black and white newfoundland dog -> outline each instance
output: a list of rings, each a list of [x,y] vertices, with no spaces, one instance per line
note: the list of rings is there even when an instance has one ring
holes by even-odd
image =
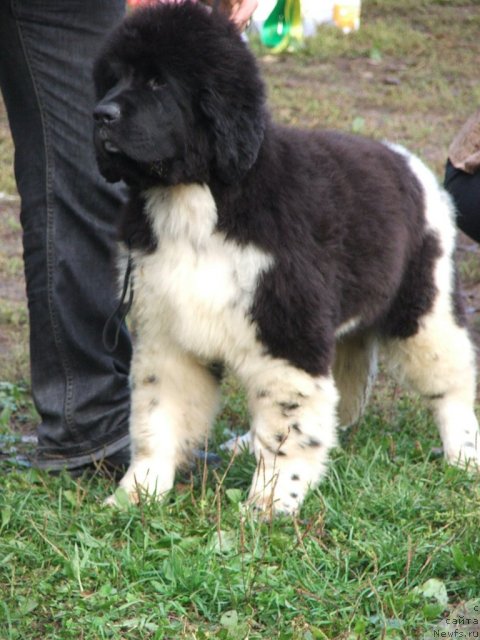
[[[453,262],[455,234],[451,201],[422,162],[402,147],[335,132],[298,130],[273,124],[265,104],[265,89],[255,59],[231,22],[189,0],[135,10],[111,35],[97,61],[94,77],[99,101],[94,112],[96,152],[100,169],[109,182],[125,180],[131,193],[120,224],[122,241],[130,247],[137,337],[131,371],[132,405],[131,416],[132,464],[120,484],[135,501],[141,489],[158,497],[172,488],[175,472],[196,445],[203,444],[218,407],[219,382],[211,363],[225,363],[245,386],[251,415],[251,444],[257,460],[249,501],[255,508],[291,514],[298,510],[309,488],[317,484],[325,472],[330,449],[336,445],[337,428],[355,422],[363,410],[376,369],[377,354],[380,350],[396,376],[423,396],[435,414],[447,461],[474,468],[480,464],[480,439],[474,409],[475,379],[474,351],[462,318]]]

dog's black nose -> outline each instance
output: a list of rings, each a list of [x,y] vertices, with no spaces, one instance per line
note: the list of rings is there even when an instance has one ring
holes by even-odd
[[[114,102],[107,103],[99,103],[94,110],[93,114],[95,121],[99,123],[111,124],[120,119],[121,112],[120,108],[118,104]]]

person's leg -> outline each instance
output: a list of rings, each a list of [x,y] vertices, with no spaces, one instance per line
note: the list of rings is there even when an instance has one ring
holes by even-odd
[[[122,198],[120,189],[107,185],[98,173],[93,152],[91,118],[94,102],[91,74],[93,60],[107,32],[123,16],[124,0],[13,0],[0,3],[0,84],[6,105],[15,146],[15,171],[21,203],[25,267],[30,323],[32,390],[40,416],[38,456],[39,465],[53,468],[63,466],[73,467],[114,453],[128,444],[129,389],[128,376],[131,347],[127,331],[123,327],[117,350],[111,355],[102,344],[102,328],[116,305],[116,286],[113,259],[115,224]]]
[[[476,241],[480,243],[480,171],[472,175],[455,168],[450,161],[447,161],[444,184],[445,187],[453,197],[456,207],[456,218],[458,226],[463,232]]]

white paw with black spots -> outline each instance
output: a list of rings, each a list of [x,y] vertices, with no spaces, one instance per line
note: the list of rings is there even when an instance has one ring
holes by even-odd
[[[264,470],[260,472],[256,471],[250,492],[248,503],[253,509],[261,515],[296,515],[299,511],[303,501],[310,487],[318,481],[318,469],[306,469],[305,464],[301,465],[297,459],[270,471]]]

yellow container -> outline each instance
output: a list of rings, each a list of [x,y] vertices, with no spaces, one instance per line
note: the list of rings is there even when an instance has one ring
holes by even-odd
[[[344,33],[349,33],[358,29],[360,25],[361,0],[342,0],[344,1],[335,2],[333,8],[333,19],[334,23],[337,27],[341,28]]]

